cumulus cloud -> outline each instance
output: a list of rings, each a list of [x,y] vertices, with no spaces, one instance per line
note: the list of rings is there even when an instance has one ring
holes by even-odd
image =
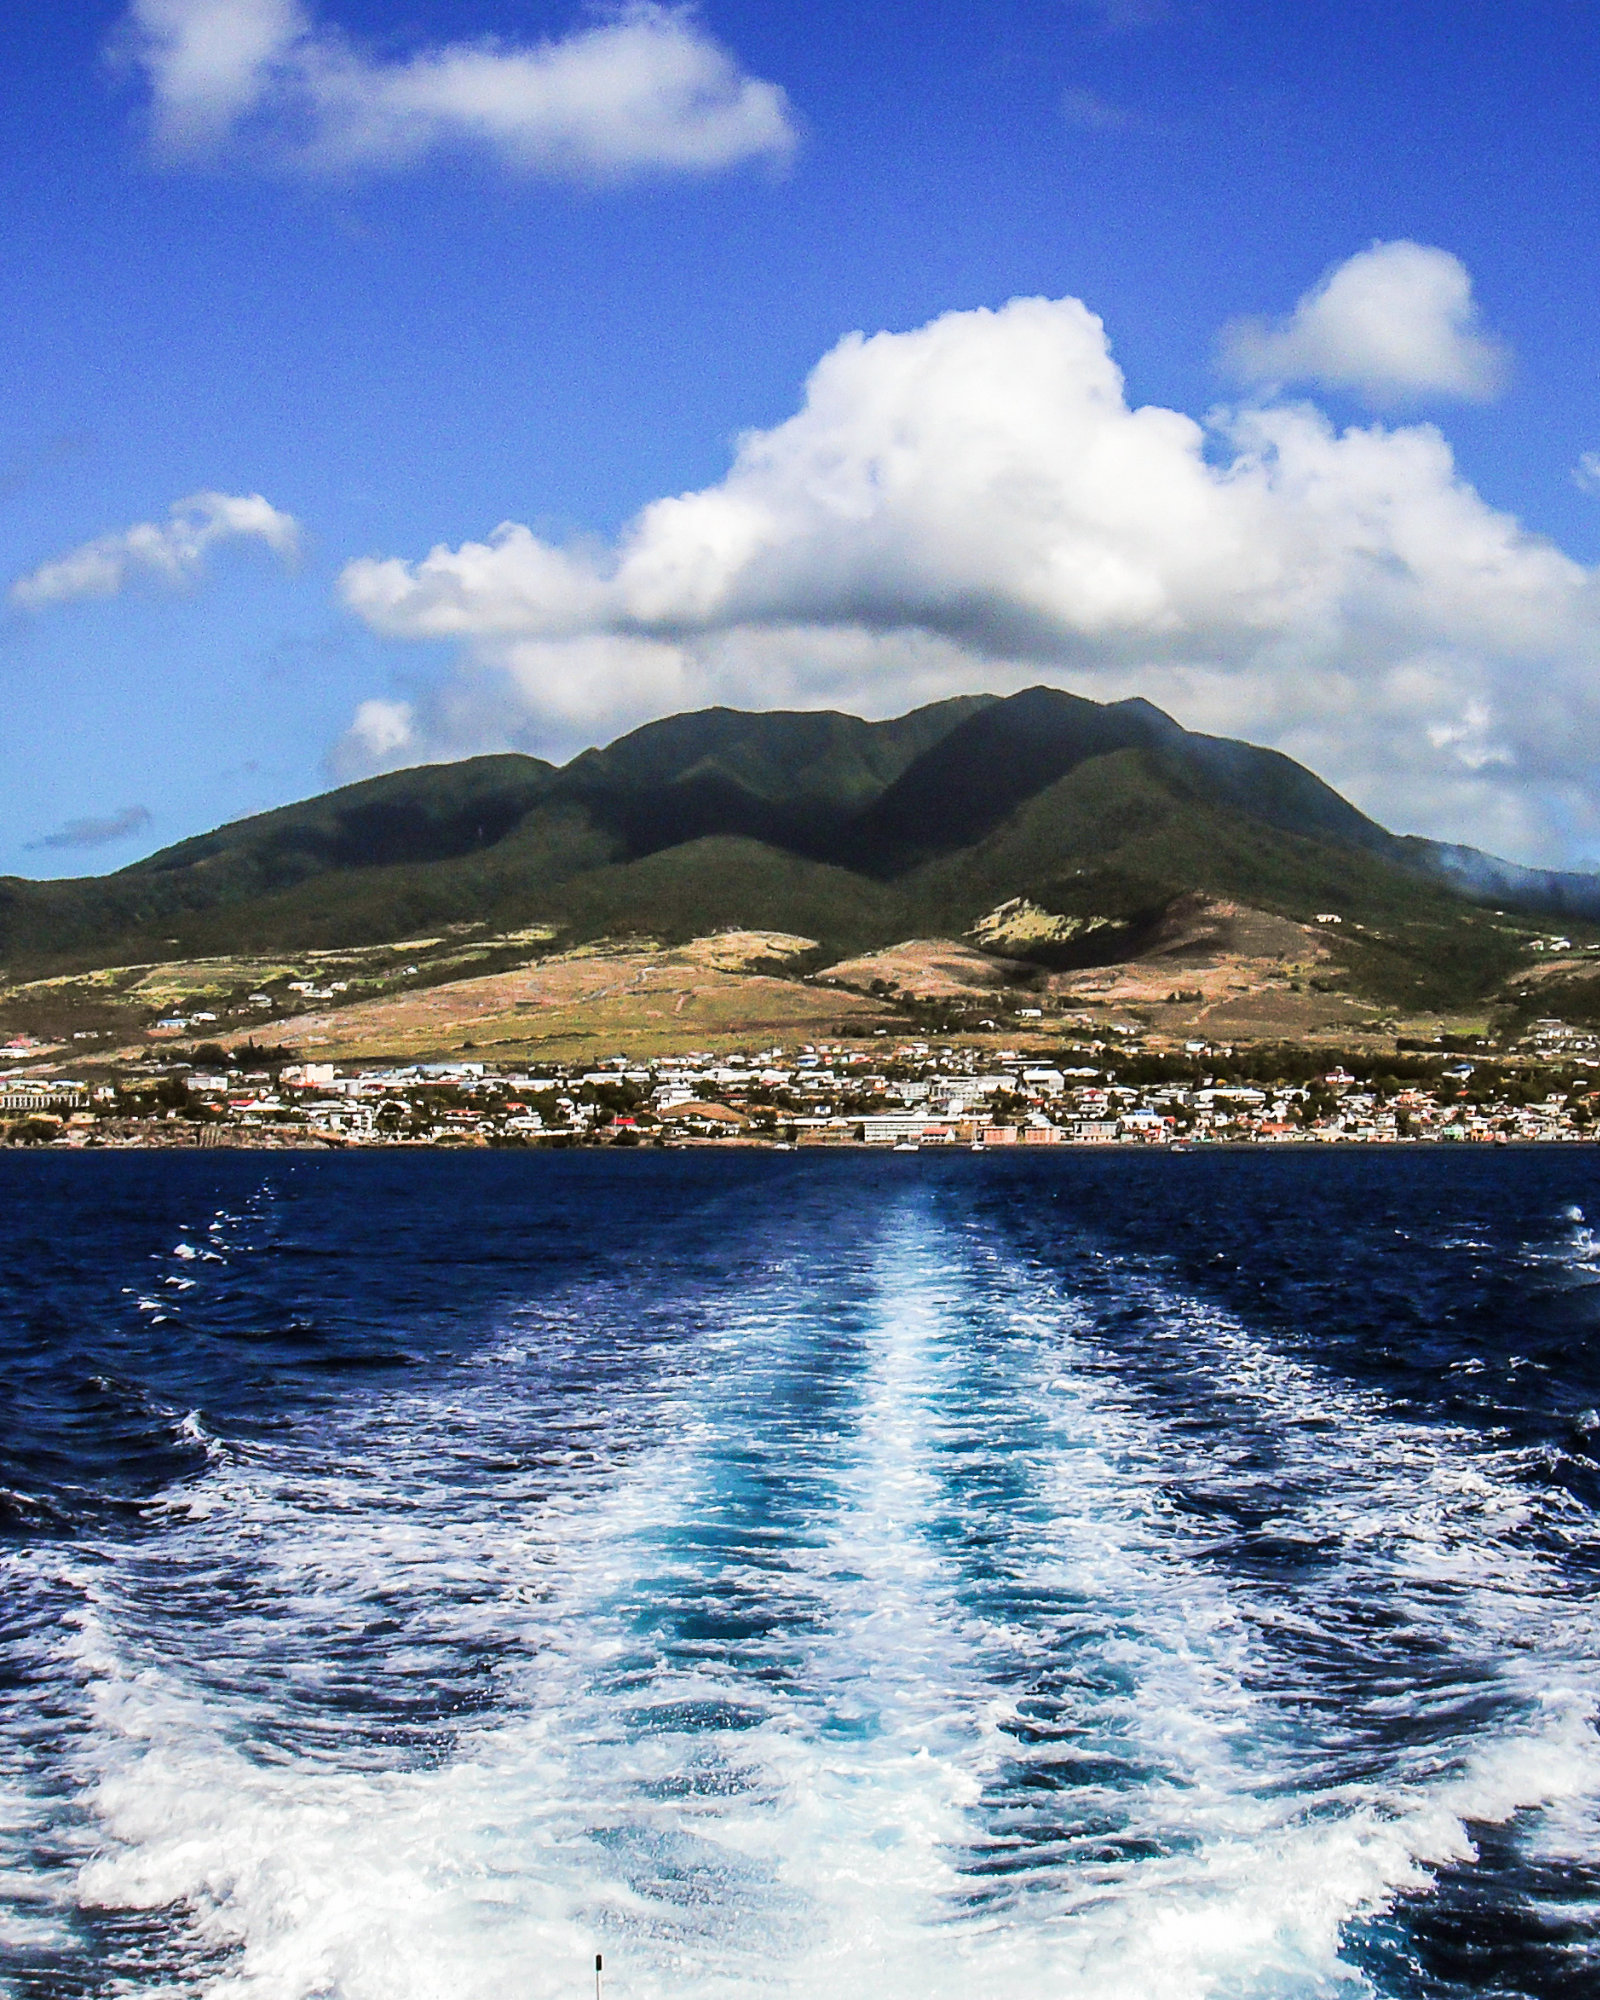
[[[206,490],[175,502],[165,523],[145,522],[94,539],[18,578],[10,587],[10,600],[21,609],[35,611],[79,598],[116,595],[140,574],[151,575],[170,585],[178,585],[198,575],[210,548],[223,539],[259,539],[287,561],[299,551],[300,531],[294,517],[275,508],[261,494],[234,496]]]
[[[610,180],[650,171],[708,172],[756,158],[785,159],[797,133],[780,87],[749,76],[695,20],[691,9],[641,0],[560,39],[522,45],[491,39],[437,45],[397,58],[378,58],[314,16],[300,0],[133,0],[122,42],[150,81],[158,145],[169,158],[203,155],[231,145],[261,158],[322,172],[405,167],[442,148],[474,146],[516,169],[589,180]]]
[[[86,850],[113,844],[141,831],[152,823],[152,813],[142,805],[129,805],[105,817],[89,817],[70,820],[57,829],[25,845],[31,850]]]
[[[1590,451],[1582,454],[1572,473],[1573,482],[1584,492],[1600,495],[1600,452]]]
[[[370,771],[408,762],[418,743],[417,717],[412,703],[396,699],[373,698],[360,702],[333,761],[339,770]]]
[[[1274,385],[1305,383],[1356,391],[1377,407],[1440,396],[1476,401],[1491,399],[1503,383],[1507,362],[1506,349],[1482,328],[1467,269],[1451,252],[1405,240],[1375,244],[1338,265],[1300,299],[1284,321],[1238,320],[1223,334],[1224,357],[1241,381]]]
[[[881,715],[945,693],[1048,679],[1101,696],[1142,691],[1193,723],[1280,744],[1401,825],[1549,857],[1600,838],[1600,607],[1592,575],[1489,504],[1459,475],[1444,437],[1431,425],[1335,427],[1312,406],[1280,403],[1213,416],[1208,427],[1171,408],[1130,406],[1100,321],[1078,300],[1017,299],[1001,309],[950,313],[913,332],[847,336],[816,366],[795,416],[743,439],[721,483],[647,505],[611,548],[556,547],[515,522],[463,546],[349,563],[340,580],[346,604],[378,634],[453,643],[459,668],[442,688],[412,704],[388,761],[513,742],[548,749],[702,701],[851,706]]]

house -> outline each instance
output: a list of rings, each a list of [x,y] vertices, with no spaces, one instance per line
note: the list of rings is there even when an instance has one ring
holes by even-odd
[[[14,1083],[0,1092],[0,1110],[13,1111],[56,1112],[81,1107],[87,1103],[87,1096],[80,1084]]]
[[[922,1140],[934,1127],[934,1123],[925,1113],[903,1111],[894,1113],[872,1114],[857,1121],[864,1143],[891,1145]]]
[[[334,1065],[315,1062],[285,1066],[281,1074],[283,1084],[301,1088],[327,1089],[336,1082]]]
[[[660,1108],[659,1114],[663,1125],[704,1136],[732,1136],[747,1129],[749,1121],[741,1113],[715,1101],[691,1100]]]

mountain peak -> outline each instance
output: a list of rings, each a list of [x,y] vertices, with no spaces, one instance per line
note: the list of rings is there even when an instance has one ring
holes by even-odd
[[[13,973],[186,955],[365,944],[456,924],[538,929],[567,940],[640,931],[676,938],[732,925],[815,936],[823,947],[872,948],[899,936],[964,934],[1007,899],[1025,898],[1056,941],[1136,936],[1183,894],[1225,897],[1301,922],[1322,909],[1375,925],[1450,924],[1486,891],[1500,907],[1600,916],[1600,880],[1523,872],[1468,851],[1396,838],[1289,757],[1242,741],[1193,733],[1142,696],[1103,703],[1042,684],[1005,696],[963,695],[875,723],[833,710],[750,711],[718,707],[662,718],[558,767],[511,753],[390,773],[184,841],[110,877],[0,884],[0,952]]]

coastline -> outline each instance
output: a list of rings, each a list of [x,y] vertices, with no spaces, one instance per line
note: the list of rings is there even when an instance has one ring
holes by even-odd
[[[257,1134],[201,1137],[208,1127],[169,1137],[58,1139],[44,1143],[0,1142],[0,1154],[55,1156],[63,1153],[248,1152],[324,1155],[388,1155],[397,1152],[460,1153],[657,1155],[663,1153],[750,1153],[847,1154],[880,1157],[911,1152],[933,1156],[1038,1157],[1148,1154],[1170,1156],[1224,1153],[1362,1151],[1516,1151],[1600,1146],[1600,1137],[1566,1133],[1540,1137],[1472,1134],[1450,1140],[1437,1135],[1378,1138],[1330,1133],[1291,1138],[1057,1140],[1047,1145],[972,1145],[937,1141],[893,1146],[853,1138],[803,1143],[761,1137],[683,1138],[634,1145],[559,1137],[521,1141],[475,1137],[378,1139],[298,1133],[281,1138]]]

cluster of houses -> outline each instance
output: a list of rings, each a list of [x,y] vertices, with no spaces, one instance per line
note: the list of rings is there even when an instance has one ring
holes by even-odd
[[[0,1076],[0,1115],[13,1142],[74,1145],[139,1144],[526,1145],[724,1143],[1000,1148],[1112,1144],[1577,1140],[1591,1134],[1591,1090],[1600,1091],[1597,1059],[1566,1047],[1538,1090],[1503,1082],[1493,1060],[1439,1062],[1422,1081],[1359,1077],[1338,1063],[1292,1082],[1251,1080],[1250,1054],[1193,1042],[1153,1064],[1131,1024],[1118,1036],[1047,1056],[913,1040],[877,1046],[819,1043],[743,1056],[694,1051],[665,1059],[514,1068],[462,1061],[365,1068],[301,1061],[253,1071],[152,1062],[104,1081]],[[1168,1080],[1134,1081],[1155,1070]]]

